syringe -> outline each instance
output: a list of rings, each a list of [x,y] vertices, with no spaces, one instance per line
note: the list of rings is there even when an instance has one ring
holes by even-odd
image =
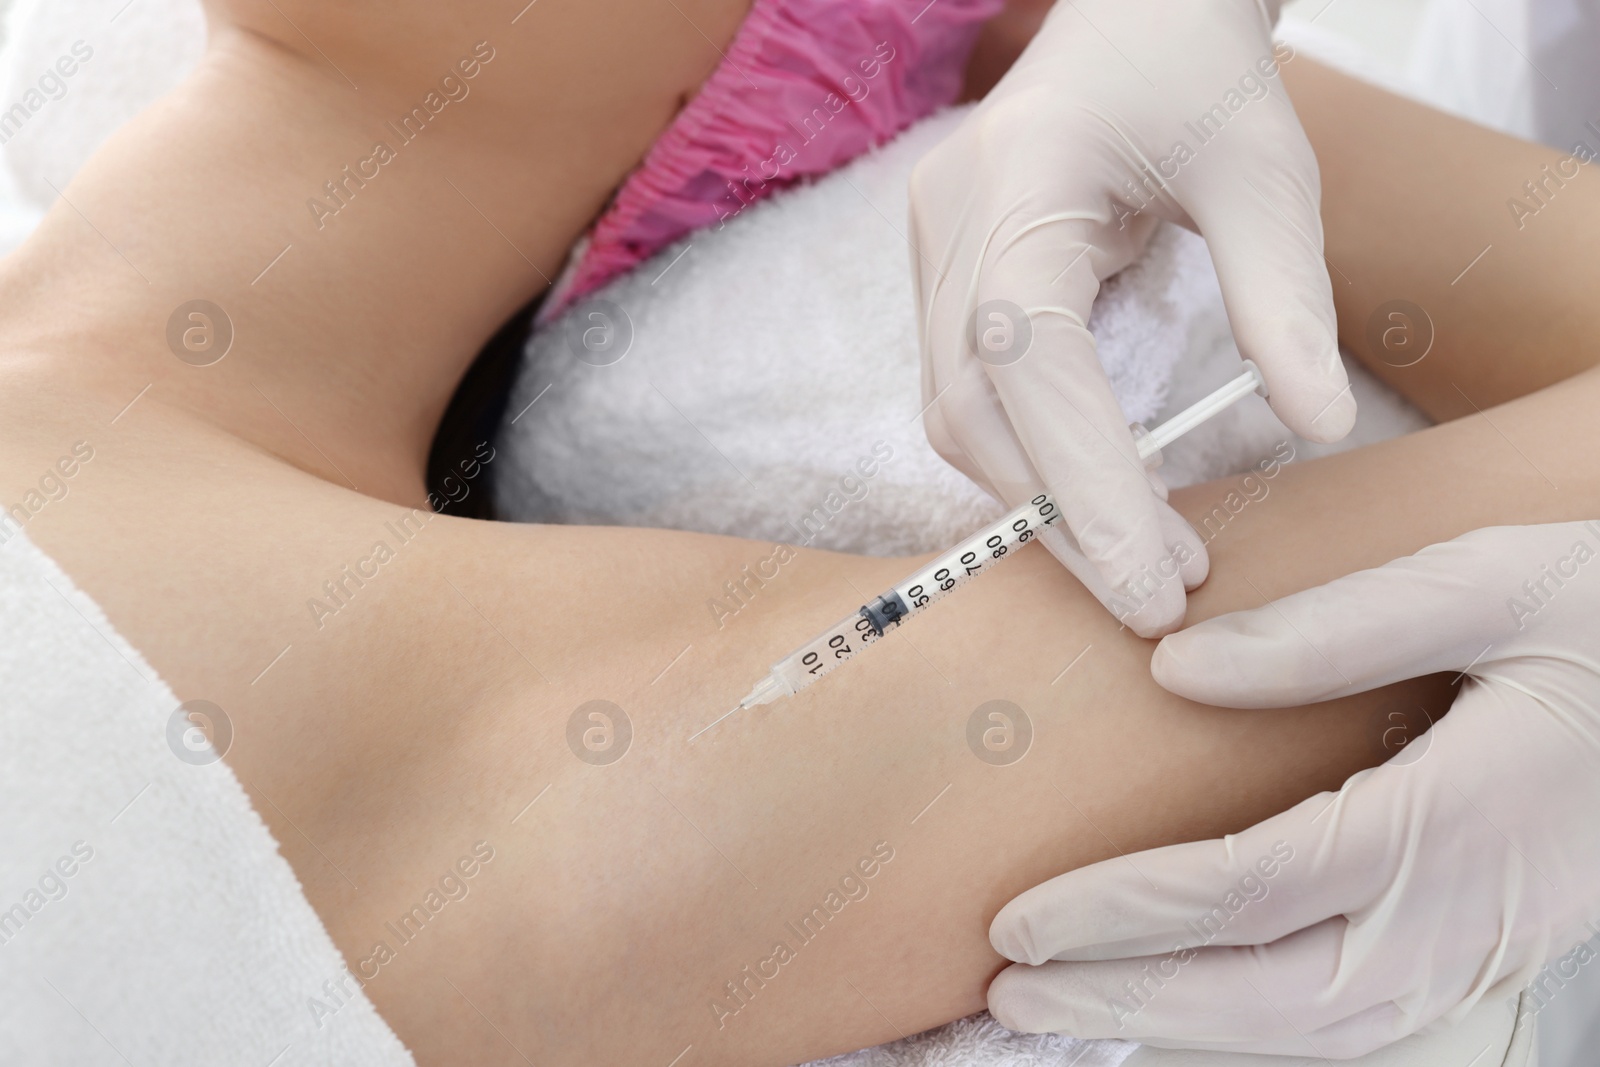
[[[800,691],[882,638],[887,632],[1009,556],[1010,552],[1033,539],[1039,530],[1057,523],[1062,514],[1048,495],[1041,495],[953,547],[776,663],[739,704],[690,737],[691,741],[739,710],[767,704]],[[1151,431],[1136,423],[1130,426],[1139,457],[1149,470],[1160,466],[1162,448],[1251,393],[1267,396],[1266,384],[1254,362],[1245,359],[1241,375]]]

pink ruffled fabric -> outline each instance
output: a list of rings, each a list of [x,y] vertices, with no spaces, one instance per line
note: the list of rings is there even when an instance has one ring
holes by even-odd
[[[780,188],[831,171],[956,98],[979,27],[1005,5],[998,0],[756,0],[721,64],[625,181],[584,242],[540,317],[544,320],[694,230],[719,223]]]

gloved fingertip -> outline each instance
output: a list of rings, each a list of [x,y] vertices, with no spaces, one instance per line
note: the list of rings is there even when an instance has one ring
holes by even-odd
[[[1314,306],[1287,308],[1282,317],[1270,323],[1255,323],[1241,342],[1241,353],[1253,360],[1265,379],[1268,388],[1267,399],[1273,411],[1286,426],[1304,439],[1318,443],[1332,443],[1346,437],[1355,424],[1357,407],[1331,322]]]
[[[1131,616],[1121,620],[1138,636],[1145,639],[1158,640],[1167,636],[1180,629],[1183,621],[1183,614],[1181,613],[1174,617],[1169,616],[1148,620],[1138,616]]]
[[[1037,985],[1037,979],[1028,965],[1014,964],[1000,972],[991,982],[987,997],[989,1012],[1000,1024],[1010,1030],[1026,1033],[1052,1032],[1055,1013],[1042,1001]]]
[[[1163,541],[1167,544],[1168,557],[1177,567],[1177,577],[1186,591],[1194,589],[1203,583],[1209,572],[1209,559],[1205,541],[1191,523],[1170,506],[1164,505],[1160,509]]]
[[[1257,706],[1250,694],[1260,696],[1267,683],[1260,673],[1266,666],[1258,663],[1253,673],[1249,666],[1253,658],[1258,658],[1268,649],[1248,635],[1229,629],[1218,632],[1219,623],[1212,621],[1163,637],[1151,657],[1152,678],[1165,689],[1187,699],[1220,706],[1238,706],[1242,695],[1249,706]]]
[[[1312,442],[1326,444],[1337,442],[1347,436],[1354,427],[1358,413],[1356,401],[1347,383],[1330,402],[1311,418],[1299,432],[1303,437]]]
[[[1202,544],[1194,537],[1186,538],[1190,543],[1158,560],[1155,568],[1145,564],[1116,586],[1109,585],[1103,570],[1090,561],[1076,542],[1060,527],[1051,527],[1041,531],[1038,539],[1088,590],[1117,620],[1141,637],[1158,638],[1181,627],[1186,610],[1185,589],[1191,575],[1199,585],[1209,567]],[[1172,512],[1177,522],[1184,522]]]
[[[1106,605],[1117,619],[1141,638],[1160,639],[1181,629],[1186,613],[1186,601],[1183,590],[1178,583],[1171,583],[1158,591],[1154,597],[1134,607],[1128,600],[1114,597],[1112,602]]]
[[[1200,699],[1197,695],[1201,687],[1196,684],[1195,672],[1196,652],[1194,636],[1191,632],[1178,632],[1164,636],[1157,646],[1152,656],[1150,668],[1153,679],[1164,688],[1173,693],[1193,699]],[[1215,662],[1205,665],[1215,671]]]
[[[1209,555],[1201,544],[1198,551],[1182,564],[1180,573],[1186,593],[1192,591],[1205,582],[1209,574]]]
[[[1032,935],[1026,912],[1016,907],[1014,901],[1002,908],[991,923],[989,931],[989,940],[995,951],[1003,957],[1016,963],[1039,964],[1049,957],[1037,957],[1037,941]]]

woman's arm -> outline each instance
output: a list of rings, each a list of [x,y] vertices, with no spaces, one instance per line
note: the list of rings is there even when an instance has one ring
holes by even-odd
[[[721,630],[703,603],[769,549],[743,541],[653,531],[510,527],[412,515],[429,426],[469,354],[581,224],[597,193],[565,194],[574,165],[595,189],[617,174],[554,156],[559,137],[672,105],[672,77],[652,82],[644,103],[607,96],[602,76],[572,89],[578,47],[604,30],[605,8],[594,22],[503,50],[437,141],[420,138],[319,231],[303,203],[372,139],[372,123],[408,96],[407,79],[470,50],[478,34],[431,32],[413,64],[350,63],[370,106],[315,57],[226,32],[198,77],[107,145],[0,281],[31,300],[4,320],[6,441],[0,483],[15,500],[79,437],[96,449],[70,493],[29,518],[26,531],[62,562],[179,693],[221,704],[237,730],[229,758],[367,992],[423,1062],[636,1062],[783,1063],[868,1044],[975,1010],[997,961],[986,944],[987,920],[1007,897],[1050,874],[1121,852],[1241,827],[1380,758],[1373,721],[1444,695],[1429,683],[1299,712],[1225,713],[1181,702],[1148,679],[1149,646],[1124,632],[1034,548],[794,700],[687,739],[732,703],[778,654],[900,574],[907,563],[804,553]],[[1489,522],[1554,520],[1592,511],[1598,490],[1588,457],[1557,430],[1594,408],[1596,385],[1587,375],[1492,413],[1359,454],[1280,470],[1235,514],[1220,483],[1174,495],[1196,522],[1216,503],[1229,512],[1196,613],[1253,603]],[[238,327],[235,351],[213,368],[188,367],[165,347],[171,309],[199,295],[229,306]],[[983,762],[966,742],[972,713],[993,699],[1017,704],[1034,723],[1032,751],[1010,767]],[[566,740],[574,712],[593,699],[620,705],[634,724],[628,755],[607,767],[580,760]],[[392,930],[480,840],[494,849],[464,897],[425,917],[404,940]],[[600,60],[659,73],[644,48]],[[298,24],[321,39],[316,13],[290,9]],[[686,32],[663,56],[703,47]],[[1522,457],[1563,488],[1548,492]]]
[[[1377,374],[1438,420],[1475,414],[1593,367],[1595,316],[1583,295],[1600,285],[1600,267],[1579,235],[1600,233],[1600,180],[1582,156],[1518,140],[1406,100],[1302,58],[1282,68],[1302,122],[1318,153],[1322,177],[1326,248],[1343,341]],[[1389,318],[1395,300],[1409,302],[1427,315]],[[1372,345],[1389,328],[1392,350],[1379,352]],[[1598,136],[1583,151],[1591,160],[1600,149]],[[1412,341],[1399,345],[1411,318]]]

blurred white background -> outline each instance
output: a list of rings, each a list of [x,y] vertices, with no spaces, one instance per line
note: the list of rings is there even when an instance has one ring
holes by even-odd
[[[1416,30],[1427,0],[1290,0],[1283,8],[1283,19],[1311,23],[1324,30],[1348,38],[1363,48],[1392,73],[1399,76],[1406,70]]]

